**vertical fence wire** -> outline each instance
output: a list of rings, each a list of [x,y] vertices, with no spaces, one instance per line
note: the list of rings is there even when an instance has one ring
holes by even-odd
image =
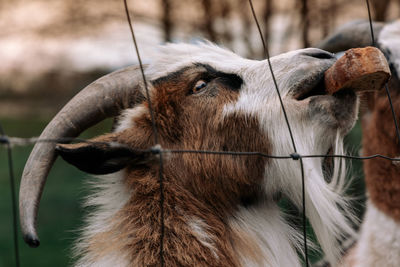
[[[165,232],[164,211],[164,191],[163,168],[163,156],[161,148],[159,144],[157,124],[154,113],[147,82],[146,79],[143,66],[140,55],[137,42],[135,36],[133,27],[129,11],[128,5],[126,0],[123,0],[127,19],[129,26],[132,38],[140,68],[145,89],[149,112],[150,112],[154,138],[154,146],[151,152],[159,155],[159,184],[160,200],[159,204],[160,210],[160,248],[159,253],[160,263],[161,267],[165,266],[164,265],[164,236]]]
[[[10,143],[1,124],[0,125],[0,143],[6,144],[7,148],[8,167],[9,171],[9,178],[11,195],[12,211],[13,236],[14,244],[15,266],[18,267],[20,266],[20,261],[18,241],[18,222],[17,211],[16,198],[15,181],[13,169],[12,152],[12,148]]]
[[[388,85],[388,83],[385,84],[385,89],[388,99],[391,110],[392,115],[395,127],[396,133],[399,143],[400,145],[400,133],[397,117],[394,108]],[[376,46],[373,27],[372,21],[370,8],[369,1],[370,0],[366,0],[367,9],[368,13],[369,22],[371,38],[372,39],[371,42],[372,46]]]
[[[305,263],[307,267],[309,266],[308,254],[307,235],[307,231],[306,227],[307,223],[306,216],[305,193],[305,183],[304,166],[303,161],[299,154],[298,154],[293,134],[282,98],[279,89],[273,70],[271,62],[269,53],[268,44],[264,39],[263,34],[256,15],[253,5],[252,0],[249,0],[250,8],[258,30],[262,43],[265,55],[267,58],[269,68],[273,81],[280,103],[281,108],[283,112],[286,123],[294,151],[291,155],[293,160],[299,160],[300,164],[301,171],[302,197],[302,209],[303,235],[304,249]]]
[[[367,9],[369,21],[370,30],[371,38],[371,42],[372,46],[376,47],[375,46],[375,40],[373,28],[371,14],[369,2],[370,1],[366,0]]]

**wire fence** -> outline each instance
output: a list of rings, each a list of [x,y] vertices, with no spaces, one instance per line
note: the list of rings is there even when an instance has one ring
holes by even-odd
[[[308,158],[337,158],[353,160],[368,160],[378,158],[398,162],[400,162],[400,158],[395,158],[379,154],[364,156],[338,155],[333,154],[317,155],[312,155],[302,154],[298,152],[288,116],[280,92],[274,73],[270,58],[268,47],[268,40],[265,40],[253,6],[252,0],[249,0],[249,5],[258,30],[271,75],[280,103],[290,137],[290,141],[293,148],[293,153],[286,155],[272,155],[259,152],[247,152],[195,150],[174,149],[162,148],[159,144],[158,126],[155,119],[155,113],[152,105],[150,96],[138,45],[136,40],[128,5],[126,0],[124,0],[124,6],[134,46],[141,72],[151,118],[154,136],[154,146],[147,149],[134,149],[121,144],[116,145],[123,146],[134,155],[138,153],[151,153],[159,156],[159,171],[160,213],[160,246],[159,257],[161,266],[165,266],[164,255],[164,240],[165,236],[164,213],[164,194],[163,155],[173,153],[181,154],[185,153],[192,154],[203,154],[223,156],[254,157],[258,157],[283,160],[298,160],[301,173],[302,191],[302,221],[304,248],[304,261],[306,266],[309,266],[309,257],[307,241],[306,220],[305,185],[305,176],[304,172],[303,159]],[[12,209],[13,213],[13,230],[15,261],[15,266],[20,266],[19,250],[18,245],[18,224],[16,197],[15,180],[13,169],[13,165],[12,148],[19,146],[26,146],[38,143],[61,143],[78,142],[102,144],[110,145],[110,143],[96,142],[84,139],[74,138],[42,139],[38,137],[23,138],[8,136],[0,123],[0,145],[6,146],[7,151],[10,185]],[[400,131],[388,86],[386,83],[385,87],[396,130],[396,135],[400,142]],[[369,1],[365,0],[367,8],[370,26],[371,40],[371,44],[375,47],[375,42],[370,9]]]

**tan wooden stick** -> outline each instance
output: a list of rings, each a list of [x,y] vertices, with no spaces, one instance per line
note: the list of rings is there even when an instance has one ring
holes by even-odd
[[[379,49],[374,47],[366,47],[364,48],[356,48],[347,50],[343,56],[331,67],[325,72],[325,86],[328,94],[333,94],[342,89],[351,89],[356,92],[365,91],[370,91],[379,90],[384,87],[391,75],[389,66],[385,57]]]

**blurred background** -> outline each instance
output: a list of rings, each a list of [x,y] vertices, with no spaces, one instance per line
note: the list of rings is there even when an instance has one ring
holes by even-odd
[[[99,77],[116,69],[137,63],[122,1],[92,0],[0,0],[0,122],[8,136],[29,137],[38,136],[46,124],[67,101],[87,84]],[[245,57],[259,59],[263,58],[262,45],[247,0],[128,0],[142,58],[149,56],[157,45],[167,42],[194,42],[204,39],[208,39],[228,48]],[[340,25],[356,19],[367,19],[368,15],[365,0],[252,0],[264,34],[268,41],[271,55],[314,45]],[[71,265],[70,254],[71,243],[77,235],[76,231],[82,223],[83,209],[79,206],[87,192],[84,186],[86,175],[58,160],[49,176],[42,200],[38,223],[42,246],[32,250],[19,238],[21,266],[62,266]],[[0,146],[0,266],[14,266],[11,197],[7,164],[7,150]],[[400,0],[370,0],[373,18],[378,21],[389,21],[400,17]],[[32,147],[13,147],[14,167],[17,189],[24,164]],[[349,150],[357,154],[360,144],[359,125],[348,137]],[[112,122],[106,121],[84,133],[82,137],[87,138],[109,130]],[[363,190],[362,179],[357,179],[352,194],[359,197],[361,206]],[[352,162],[355,178],[362,178],[361,162]],[[361,214],[363,207],[357,206]]]

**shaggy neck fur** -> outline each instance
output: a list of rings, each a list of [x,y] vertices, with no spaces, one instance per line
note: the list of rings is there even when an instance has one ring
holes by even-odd
[[[228,220],[221,214],[201,203],[184,190],[171,183],[170,179],[166,177],[165,188],[165,224],[164,259],[167,266],[300,266],[294,246],[300,241],[300,237],[284,220],[276,204],[265,202],[250,208],[243,207],[236,211],[234,219]],[[104,183],[100,187],[96,181],[98,192],[88,201],[89,205],[97,203],[97,209],[88,220],[88,225],[84,230],[84,234],[75,252],[81,256],[76,266],[159,266],[159,235],[160,231],[159,204],[159,188],[156,177],[141,177],[131,186],[135,188],[128,192],[121,175],[98,177]],[[116,188],[123,189],[122,192],[116,192]]]
[[[273,197],[274,184],[264,186],[272,192],[262,193],[263,189],[255,185],[264,177],[273,177],[274,173],[261,174],[253,171],[263,169],[265,161],[239,159],[234,163],[230,157],[226,160],[222,157],[191,155],[175,156],[169,154],[164,171],[165,216],[164,259],[167,266],[301,266],[297,253],[302,251],[302,236],[288,224]],[[160,228],[160,217],[158,173],[157,167],[149,172],[148,166],[142,169],[123,170],[116,175],[101,177],[93,184],[97,192],[88,200],[88,204],[97,208],[87,220],[87,226],[83,231],[83,235],[76,249],[79,259],[77,266],[106,266],[117,263],[121,266],[157,266],[159,262]],[[322,161],[305,161],[306,178],[308,183],[306,198],[309,218],[321,228],[316,228],[317,233],[324,233],[324,229],[328,229],[327,237],[322,236],[321,243],[333,246],[329,232],[335,233],[340,226],[331,223],[341,215],[336,209],[337,202],[331,202],[336,195],[334,188],[338,189],[342,173],[336,170],[330,185],[325,183],[322,172]],[[293,182],[300,181],[294,165],[292,174],[284,172],[276,175],[293,175]],[[314,200],[311,196],[322,193],[314,190],[323,190],[323,194],[332,198],[319,198]],[[292,187],[287,185],[287,194],[292,190],[298,194],[299,184]],[[247,120],[247,129],[255,129],[254,135],[260,134],[253,125]],[[336,148],[338,154],[343,147],[338,137]],[[291,194],[290,198],[300,202],[301,195]],[[267,169],[278,168],[273,165],[280,163],[270,161]],[[219,169],[215,167],[212,173],[208,171],[212,166],[231,166]],[[260,149],[260,143],[255,143],[253,148],[248,150]],[[225,143],[225,149],[230,150],[229,142]],[[142,108],[138,107],[135,112],[140,114]],[[232,146],[236,141],[229,136]],[[323,212],[325,207],[326,216],[318,215]],[[224,173],[227,169],[231,169],[231,173]],[[286,167],[298,162],[290,162]],[[223,190],[213,191],[215,187]],[[188,179],[196,176],[200,179]],[[247,192],[243,196],[238,192]],[[236,191],[238,196],[231,196]],[[207,180],[208,187],[203,186]],[[254,185],[247,183],[252,180]],[[245,178],[249,175],[254,178]],[[230,191],[229,195],[223,194]],[[230,185],[227,181],[233,181]]]

